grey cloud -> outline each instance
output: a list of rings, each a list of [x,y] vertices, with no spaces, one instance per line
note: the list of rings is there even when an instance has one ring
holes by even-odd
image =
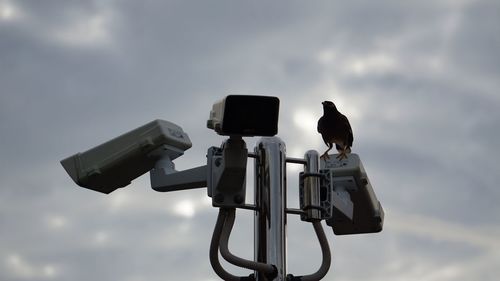
[[[497,20],[499,14],[498,9],[499,5],[493,1],[480,1],[476,2],[471,2],[463,14],[461,24],[456,33],[453,44],[454,48],[450,51],[453,61],[458,63],[457,67],[460,67],[464,72],[468,73],[485,75],[490,78],[494,79],[494,73],[499,73],[500,57],[496,55],[490,55],[492,52],[500,47],[500,39],[498,35],[500,28],[498,27]]]

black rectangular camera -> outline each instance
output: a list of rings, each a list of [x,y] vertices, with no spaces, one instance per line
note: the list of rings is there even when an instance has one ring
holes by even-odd
[[[207,122],[207,127],[216,131],[219,135],[234,136],[273,136],[277,134],[278,130],[279,105],[279,101],[278,97],[266,96],[240,95],[229,95],[214,104]]]

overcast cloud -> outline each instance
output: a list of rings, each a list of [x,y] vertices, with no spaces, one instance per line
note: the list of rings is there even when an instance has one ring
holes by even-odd
[[[394,280],[417,281],[475,280],[496,281],[500,273],[500,171],[498,167],[500,135],[500,3],[496,1],[452,0],[430,1],[136,1],[125,0],[55,1],[0,0],[0,280],[118,280],[122,281],[191,280],[219,280],[209,265],[208,248],[217,213],[203,189],[161,194],[151,190],[147,174],[137,179],[128,187],[106,195],[75,186],[58,162],[157,118],[177,123],[189,134],[194,146],[175,162],[179,170],[204,164],[207,147],[219,145],[224,139],[205,127],[211,104],[229,94],[257,94],[277,96],[281,102],[278,136],[286,142],[288,156],[301,157],[309,148],[323,152],[325,147],[316,131],[316,121],[322,114],[321,101],[331,100],[350,118],[354,133],[354,152],[360,155],[378,197],[387,213],[383,232],[378,234],[336,237],[330,229],[326,230],[333,253],[333,264],[325,280]],[[290,215],[288,229],[288,271],[297,275],[311,273],[319,266],[321,254],[311,226]],[[250,211],[238,211],[230,246],[239,256],[253,257],[253,220]],[[297,206],[297,167],[288,168],[289,206]],[[251,272],[227,266],[234,274],[247,275]],[[248,138],[250,150],[257,140]]]

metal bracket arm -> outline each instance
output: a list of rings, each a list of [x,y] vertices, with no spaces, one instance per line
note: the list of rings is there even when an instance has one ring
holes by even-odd
[[[198,167],[182,171],[175,171],[168,173],[162,168],[155,168],[150,171],[151,187],[156,191],[161,192],[165,192],[198,188],[207,187],[207,165],[203,165]]]

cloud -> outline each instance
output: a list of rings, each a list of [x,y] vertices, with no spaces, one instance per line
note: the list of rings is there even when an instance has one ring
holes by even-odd
[[[463,243],[489,251],[497,251],[500,247],[500,242],[497,237],[500,232],[500,228],[488,225],[480,226],[474,225],[474,226],[458,224],[435,218],[412,214],[403,214],[395,212],[390,216],[391,222],[387,227],[390,229],[403,232],[408,235],[415,235],[437,240],[463,244]]]
[[[194,4],[188,1],[65,1],[37,2],[0,1],[0,137],[0,251],[2,280],[89,280],[217,280],[206,255],[216,216],[204,189],[160,194],[150,190],[147,175],[136,180],[129,186],[106,196],[76,186],[64,172],[58,161],[79,151],[83,151],[159,117],[181,125],[193,141],[193,147],[175,162],[179,170],[205,164],[207,147],[219,145],[224,139],[205,127],[212,103],[228,94],[262,94],[278,96],[281,101],[279,135],[286,143],[288,156],[301,157],[309,148],[322,152],[325,147],[316,131],[316,121],[322,114],[320,101],[333,100],[350,119],[354,132],[354,152],[359,153],[386,213],[385,229],[381,234],[339,237],[328,231],[335,259],[327,280],[496,280],[498,273],[499,191],[495,188],[499,178],[496,168],[499,113],[498,48],[498,4],[493,1],[377,2],[340,2],[304,3],[297,1],[266,3],[221,1]],[[289,271],[295,274],[313,272],[319,264],[320,253],[311,226],[289,216]],[[242,256],[252,258],[252,212],[239,210],[230,248]],[[289,205],[297,203],[297,174],[301,166],[288,167]],[[250,179],[247,187],[250,201],[253,187]],[[249,275],[247,271],[229,267],[234,272]],[[251,151],[257,139],[247,139]]]
[[[14,5],[11,1],[7,1],[3,0],[5,1],[0,2],[0,22],[6,22],[15,21],[22,17],[22,13],[20,12],[18,7]]]
[[[57,277],[59,273],[57,266],[49,264],[41,265],[36,265],[32,264],[27,261],[22,257],[17,254],[11,254],[6,256],[4,265],[6,269],[8,276],[15,280],[21,280],[25,279],[29,280],[35,278],[40,278],[43,280],[50,280]]]
[[[109,28],[109,24],[111,16],[103,13],[98,13],[91,15],[83,16],[79,19],[64,26],[52,31],[55,40],[56,40],[63,44],[76,47],[83,47],[102,46],[110,44],[112,40]]]

